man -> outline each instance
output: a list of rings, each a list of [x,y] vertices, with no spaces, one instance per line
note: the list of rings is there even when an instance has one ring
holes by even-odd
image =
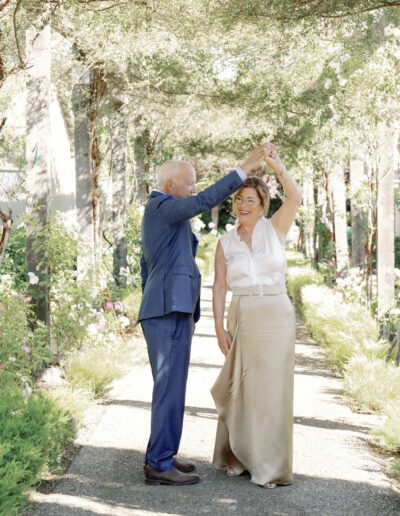
[[[194,259],[198,242],[191,230],[189,219],[214,207],[240,188],[246,176],[264,160],[265,152],[263,145],[255,148],[243,164],[210,187],[196,195],[196,172],[189,162],[178,160],[170,160],[160,167],[158,174],[159,191],[152,191],[146,206],[142,223],[142,239],[143,255],[141,261],[142,289],[143,295],[138,318],[141,323],[147,345],[154,383],[152,402],[151,433],[146,453],[144,473],[146,484],[189,485],[199,482],[199,476],[193,473],[195,464],[179,462],[175,457],[178,451],[182,431],[187,377],[194,324],[200,317],[200,275]]]

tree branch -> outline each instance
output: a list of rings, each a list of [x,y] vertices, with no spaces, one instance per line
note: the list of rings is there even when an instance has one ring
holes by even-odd
[[[17,12],[22,1],[23,0],[17,0],[17,1],[13,14],[13,22],[14,34],[17,50],[20,67],[23,68],[25,67],[25,63],[23,62],[22,55],[19,42],[17,30],[17,25],[16,20]]]
[[[0,4],[0,11],[1,11],[7,7],[7,6],[10,2],[12,0],[4,0],[2,4]]]

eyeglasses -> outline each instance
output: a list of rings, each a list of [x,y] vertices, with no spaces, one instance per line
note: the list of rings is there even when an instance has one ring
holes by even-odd
[[[236,198],[235,196],[234,202],[241,205],[245,205],[249,207],[254,207],[258,202],[258,200],[254,198],[245,198],[241,196],[237,196]]]

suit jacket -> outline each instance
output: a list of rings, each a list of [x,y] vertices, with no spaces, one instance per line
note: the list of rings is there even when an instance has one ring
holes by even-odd
[[[152,318],[166,315],[172,312],[180,312],[193,314],[196,322],[200,316],[200,274],[194,259],[196,254],[198,242],[190,227],[190,218],[210,209],[221,202],[244,184],[238,173],[233,171],[217,182],[195,196],[179,199],[161,192],[152,191],[148,200],[143,216],[141,233],[143,254],[141,259],[142,297],[138,320]]]

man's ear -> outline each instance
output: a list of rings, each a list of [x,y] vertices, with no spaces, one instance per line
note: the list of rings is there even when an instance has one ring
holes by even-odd
[[[174,183],[172,179],[170,178],[166,180],[165,187],[166,192],[173,195],[174,189]]]

